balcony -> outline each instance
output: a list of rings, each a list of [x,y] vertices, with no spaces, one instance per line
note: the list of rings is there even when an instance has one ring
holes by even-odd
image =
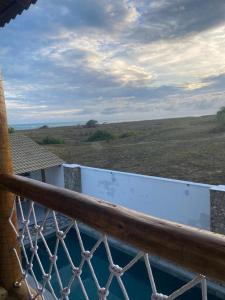
[[[66,186],[72,190],[59,187],[21,176],[13,175],[3,90],[0,85],[0,241],[0,282],[10,295],[17,299],[132,299],[150,299],[154,300],[169,299],[224,299],[225,263],[225,236],[208,230],[223,233],[223,215],[224,188],[158,178],[78,166],[64,166],[65,178],[70,174],[71,181],[66,181]]]
[[[158,300],[169,299],[203,299],[216,300],[225,298],[224,286],[225,280],[225,211],[224,207],[225,195],[225,186],[213,186],[119,172],[71,165],[64,166],[66,180],[65,185],[66,189],[13,174],[12,162],[9,143],[7,122],[2,83],[0,79],[0,260],[0,299],[102,299],[116,300],[121,299],[141,300],[146,299]],[[1,18],[0,25],[1,28],[37,0],[3,1],[0,11]],[[62,173],[56,179],[53,175],[56,170],[51,170],[47,177],[63,187]],[[38,177],[37,172],[32,175]]]
[[[31,297],[35,295],[44,299],[89,299],[150,299],[203,299],[207,299],[207,291],[206,276],[215,280],[209,283],[208,299],[220,299],[224,290],[215,284],[224,279],[224,236],[211,233],[207,231],[161,219],[86,195],[64,189],[23,177],[8,175],[0,175],[1,185],[17,195],[9,221],[15,235],[19,241],[22,251],[22,260],[18,251],[14,249],[21,272],[21,277],[17,284],[25,282]],[[47,208],[41,220],[37,221],[36,212],[39,204]],[[21,229],[17,229],[14,223],[13,217],[16,205]],[[19,197],[29,198],[29,207],[24,214],[23,204]],[[89,172],[97,172],[89,168],[83,168]],[[129,174],[119,173],[120,176],[132,176]],[[99,172],[111,172],[113,171],[97,170]],[[49,232],[49,219],[52,225]],[[98,181],[97,176],[90,176]]]

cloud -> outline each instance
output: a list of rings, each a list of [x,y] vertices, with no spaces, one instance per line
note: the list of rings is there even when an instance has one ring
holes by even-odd
[[[166,39],[164,40],[179,38],[189,35],[193,35],[216,27],[225,23],[225,2],[222,0],[217,0],[213,1],[209,0],[181,0],[177,1],[163,0],[156,0],[152,1],[141,1],[140,9],[142,12],[139,22],[139,26],[135,27],[131,35],[136,40],[145,43]]]
[[[95,30],[99,30],[103,32],[107,32],[120,31],[130,23],[134,22],[138,16],[135,5],[133,5],[132,1],[126,0],[111,0],[107,1],[103,0],[72,0],[64,0],[63,2],[58,0],[59,1],[49,1],[43,5],[39,4],[39,8],[46,16],[46,9],[49,13],[47,15],[49,20],[53,22],[59,26],[70,30],[76,28],[76,31],[83,30],[91,30],[93,33]]]
[[[191,83],[188,83],[183,85],[182,88],[184,88],[186,90],[190,91],[200,89],[204,87],[206,87],[212,84],[212,82],[195,82]]]
[[[0,63],[4,73],[7,104],[11,123],[39,121],[50,119],[55,121],[96,119],[106,121],[127,120],[215,113],[224,102],[225,72],[224,50],[225,46],[225,12],[224,1],[182,0],[178,1],[154,0],[150,1],[136,0],[80,0],[50,1],[39,0],[36,5],[12,22],[0,32]]]

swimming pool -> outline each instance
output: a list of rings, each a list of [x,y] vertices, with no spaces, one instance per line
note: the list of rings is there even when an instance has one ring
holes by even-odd
[[[123,282],[125,286],[130,300],[140,300],[149,299],[152,292],[146,268],[143,261],[140,260],[122,276]],[[167,295],[174,291],[185,283],[184,281],[174,276],[155,267],[151,267],[153,272],[158,292],[162,293]],[[100,285],[104,287],[110,274],[105,247],[101,244],[99,248],[96,251],[91,261]],[[58,256],[57,263],[60,274],[62,280],[63,286],[67,286],[72,274],[72,271],[67,257],[61,244],[60,243],[57,255]],[[71,229],[64,240],[66,244],[72,259],[75,265],[78,267],[82,258],[78,239],[74,229]],[[97,300],[99,299],[96,287],[89,268],[86,262],[85,262],[81,276],[83,283],[88,295],[91,300]],[[131,254],[128,254],[118,249],[114,246],[110,245],[111,252],[114,263],[124,267],[133,257]],[[123,295],[116,279],[114,278],[110,287],[107,299],[114,300],[124,299]],[[48,273],[48,271],[50,264],[49,256],[42,241],[38,245],[38,252],[46,273]],[[78,281],[75,280],[71,288],[71,292],[69,298],[72,300],[81,300],[85,299]],[[182,300],[196,300],[201,299],[201,290],[197,287],[196,287],[186,292],[183,296],[176,298]],[[85,249],[90,250],[96,242],[96,239],[84,233],[81,233]],[[60,297],[60,289],[56,272],[53,270],[51,278],[51,283],[57,297]],[[38,281],[42,282],[42,272],[36,259],[33,260],[33,267],[38,280]],[[51,251],[53,251],[55,246],[56,240],[56,236],[49,236],[47,239],[48,245]],[[208,294],[208,300],[219,300],[219,298],[211,294]]]

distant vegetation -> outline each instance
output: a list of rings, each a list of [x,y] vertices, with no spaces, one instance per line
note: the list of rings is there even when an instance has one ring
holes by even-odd
[[[92,120],[90,120],[86,123],[85,127],[90,128],[96,127],[98,125],[98,121],[96,120],[90,119]]]
[[[48,136],[44,138],[40,141],[38,141],[38,144],[43,145],[58,144],[63,144],[65,143],[63,139],[53,138],[55,137],[48,137]]]
[[[14,131],[16,130],[12,127],[9,127],[8,130],[9,134],[16,132]]]
[[[156,176],[213,184],[224,184],[225,180],[225,131],[221,129],[215,134],[214,129],[220,126],[215,114],[214,116],[193,117],[158,120],[105,124],[99,124],[94,128],[88,128],[85,126],[53,127],[46,130],[26,130],[21,132],[36,141],[40,141],[47,136],[53,137],[65,140],[64,145],[45,145],[48,149],[69,163],[74,163],[96,167]],[[98,130],[107,131],[117,138],[107,141],[102,140],[98,142],[87,142],[87,139]]]
[[[97,131],[90,135],[87,140],[88,142],[101,141],[109,141],[115,139],[115,135],[107,131],[103,130],[97,130]]]
[[[221,128],[225,129],[225,106],[223,107],[217,112],[216,117],[217,121],[219,124]]]
[[[121,139],[126,138],[137,135],[136,132],[133,131],[127,132],[117,135],[105,130],[98,130],[96,131],[88,137],[87,141],[89,142],[100,141],[108,141],[117,139]]]
[[[46,129],[50,128],[46,125],[44,125],[39,128],[40,129]]]
[[[138,135],[137,134],[137,133],[133,131],[128,131],[130,132],[126,132],[119,135],[119,138],[126,138],[134,136]]]

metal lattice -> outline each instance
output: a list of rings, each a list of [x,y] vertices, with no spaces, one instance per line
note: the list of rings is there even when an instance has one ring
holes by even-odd
[[[206,278],[199,274],[190,281],[169,295],[161,294],[158,290],[154,278],[150,262],[149,255],[140,251],[124,266],[119,266],[113,258],[111,251],[111,246],[108,237],[103,234],[99,234],[99,237],[93,246],[89,249],[86,248],[82,236],[81,231],[78,224],[75,220],[65,217],[67,225],[62,225],[56,212],[45,209],[42,220],[38,221],[36,213],[37,204],[31,201],[27,201],[27,208],[25,213],[23,204],[19,197],[16,197],[11,217],[9,221],[19,241],[21,247],[22,259],[14,248],[22,274],[21,282],[15,283],[19,285],[23,280],[28,288],[31,299],[76,299],[71,293],[71,288],[74,283],[79,284],[84,299],[89,300],[93,299],[91,294],[89,294],[83,281],[82,274],[85,265],[88,267],[99,299],[103,300],[110,297],[110,287],[113,280],[117,281],[123,299],[130,299],[125,285],[123,279],[124,274],[130,270],[141,259],[145,266],[147,275],[151,289],[148,299],[156,300],[171,299],[175,299],[195,286],[200,285],[201,291],[201,299],[207,300],[207,289]],[[93,257],[100,246],[104,247],[107,258],[109,275],[104,285],[100,285],[100,281],[92,262]],[[65,239],[68,234],[73,229],[80,251],[80,261],[77,265],[68,249]],[[63,249],[63,254],[70,267],[71,275],[66,285],[63,281],[63,276],[57,262],[59,253],[59,246]],[[52,220],[55,238],[54,248],[50,249],[48,243],[48,239],[45,232],[49,219]],[[45,252],[49,259],[48,271],[43,264],[43,258],[38,246],[41,242],[44,246]],[[15,228],[12,221],[13,210],[16,210],[19,221],[19,229]],[[57,281],[57,290],[52,284],[51,280],[53,273]],[[38,267],[41,277],[37,278],[36,269]],[[32,284],[29,279],[32,278]]]

